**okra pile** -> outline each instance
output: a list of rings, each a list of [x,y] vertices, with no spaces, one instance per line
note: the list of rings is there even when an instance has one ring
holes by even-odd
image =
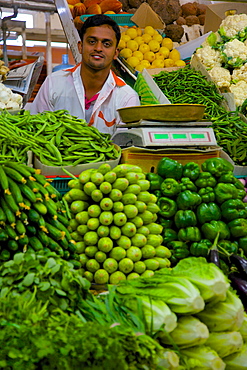
[[[46,253],[53,252],[71,262],[77,267],[81,267],[78,261],[79,257],[76,253],[75,244],[70,235],[67,229],[69,223],[68,216],[66,212],[66,205],[61,199],[61,195],[40,172],[41,171],[15,162],[7,162],[3,165],[0,165],[0,260],[5,261],[9,260],[17,252],[25,252],[30,248],[37,252],[42,251]]]
[[[239,253],[247,256],[247,207],[243,200],[246,195],[244,185],[233,174],[233,165],[223,158],[208,158],[201,166],[193,161],[183,165],[177,161],[164,156],[159,162],[157,168],[157,173],[148,173],[147,177],[151,185],[150,189],[158,198],[157,203],[160,209],[158,222],[163,226],[163,245],[169,248],[172,254],[170,261],[174,265],[180,260],[189,256],[202,256],[215,263],[227,271],[227,262],[230,255]]]

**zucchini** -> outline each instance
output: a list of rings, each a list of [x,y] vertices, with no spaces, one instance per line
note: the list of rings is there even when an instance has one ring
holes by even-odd
[[[30,180],[27,180],[27,181],[26,185],[31,189],[33,189],[31,190],[35,193],[38,193],[39,192],[39,188],[38,188],[36,180],[35,182]]]
[[[4,170],[7,176],[13,179],[13,180],[18,182],[19,183],[24,184],[26,183],[26,179],[17,171],[15,169],[8,167],[7,168],[5,165]]]
[[[17,241],[15,240],[8,240],[7,245],[8,249],[12,250],[13,251],[17,251],[19,249],[19,245]]]
[[[11,255],[9,251],[5,249],[3,249],[0,253],[0,260],[7,261],[10,259]]]
[[[30,222],[37,223],[40,219],[41,216],[40,215],[36,210],[32,209],[31,208],[28,212],[27,210],[28,219]]]
[[[11,178],[8,179],[9,183],[9,188],[11,193],[15,200],[18,205],[21,205],[23,202],[23,197],[19,187],[17,183]]]
[[[44,200],[43,202],[47,209],[47,213],[54,217],[56,220],[57,216],[57,208],[56,210],[51,202],[50,202],[51,200],[48,201]]]
[[[0,200],[1,206],[6,216],[6,219],[10,225],[11,225],[15,224],[16,220],[16,217],[14,213],[8,206],[4,199],[2,198],[0,198]]]
[[[15,228],[18,234],[21,235],[25,235],[26,233],[26,227],[25,227],[23,222],[19,219],[17,219]]]
[[[9,225],[5,225],[5,230],[8,235],[10,239],[16,240],[20,239],[19,238],[15,230]]]
[[[20,189],[23,196],[26,198],[32,203],[36,202],[37,200],[35,193],[33,191],[28,185],[24,184],[19,184]]]
[[[59,244],[63,249],[64,250],[68,249],[69,241],[65,238],[59,240]]]
[[[64,257],[67,261],[70,257],[70,252],[67,250],[65,250],[64,253]]]
[[[35,181],[31,179],[34,179],[31,175],[30,171],[26,168],[28,166],[25,166],[19,163],[15,162],[7,162],[5,165],[5,167],[9,167],[9,168],[13,169],[21,174],[24,178],[29,179],[33,181]]]
[[[28,199],[24,198],[23,199],[23,203],[22,208],[27,209],[25,210],[29,210],[31,208],[32,204]]]
[[[69,220],[64,216],[59,213],[57,215],[57,220],[61,222],[66,228],[69,226]]]
[[[6,175],[5,170],[4,172],[4,168],[1,164],[0,166],[0,182],[1,186],[4,191],[4,193],[10,194],[8,178]]]
[[[0,242],[2,242],[8,240],[8,236],[9,237],[5,230],[4,229],[0,229]]]
[[[31,236],[36,235],[37,231],[36,227],[32,225],[28,225],[27,224],[26,229],[27,234]]]
[[[6,215],[2,208],[0,206],[0,225],[4,225],[6,221]]]
[[[76,251],[76,244],[72,242],[69,242],[68,249],[70,253],[75,253]]]
[[[35,236],[31,236],[29,239],[29,243],[32,248],[36,251],[38,251],[43,249],[43,245],[39,239]]]
[[[36,180],[38,182],[42,185],[44,186],[44,185],[48,186],[45,184],[49,184],[49,183],[46,178],[46,177],[41,174],[36,174],[38,173],[34,174],[33,175],[33,176]]]
[[[67,239],[68,239],[69,242],[72,239],[70,234],[67,228],[59,221],[52,218],[48,218],[48,220],[47,221],[56,228],[61,231],[64,231]]]
[[[43,185],[36,181],[35,184],[35,188],[38,189],[39,192],[43,195],[46,200],[49,200],[49,193],[45,187]]]
[[[25,224],[28,225],[29,221],[28,223],[28,217],[26,213],[25,212],[21,212],[20,216],[19,216],[21,221]]]
[[[48,247],[53,251],[59,250],[60,247],[61,249],[60,244],[56,243],[58,242],[56,241],[52,238],[48,236],[49,242]]]
[[[5,201],[8,206],[12,211],[13,212],[17,215],[20,214],[19,208],[15,201],[14,197],[10,194],[5,193],[3,196]]]
[[[33,203],[33,207],[36,211],[42,215],[45,215],[47,212],[47,208],[45,204],[41,202],[35,202],[37,203]]]
[[[47,222],[46,223],[46,227],[48,231],[48,232],[52,238],[58,241],[59,240],[60,240],[64,239],[65,235],[65,232],[57,229],[57,228]]]
[[[49,238],[47,234],[43,231],[42,230],[38,230],[37,232],[37,236],[40,241],[41,242],[43,246],[48,246],[49,244]]]
[[[26,235],[24,235],[22,236],[18,239],[19,246],[20,245],[23,249],[26,248],[29,242],[29,237]]]

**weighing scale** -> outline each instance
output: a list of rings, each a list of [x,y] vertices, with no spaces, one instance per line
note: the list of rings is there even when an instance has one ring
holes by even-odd
[[[213,123],[205,121],[197,122],[199,121],[187,122],[162,122],[142,120],[136,123],[130,123],[123,125],[117,125],[117,130],[112,137],[112,142],[121,147],[128,147],[132,146],[141,147],[196,147],[194,146],[206,147],[217,146],[217,144],[213,129],[210,127]]]

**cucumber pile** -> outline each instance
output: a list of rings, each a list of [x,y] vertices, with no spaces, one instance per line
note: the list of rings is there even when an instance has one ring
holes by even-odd
[[[64,196],[64,200],[68,203],[71,214],[68,229],[71,235],[72,239],[76,241],[76,250],[80,255],[80,262],[84,271],[83,276],[93,283],[100,284],[116,284],[122,280],[136,278],[140,276],[152,276],[157,269],[170,266],[169,258],[171,254],[170,250],[162,245],[163,239],[161,235],[163,227],[156,222],[159,209],[156,203],[157,197],[149,192],[150,183],[140,167],[126,164],[119,165],[112,169],[109,164],[104,163],[97,169],[92,169],[84,171],[78,176],[69,181],[68,185],[70,189]]]
[[[0,261],[7,261],[18,251],[25,251],[30,248],[36,251],[44,250],[44,252],[53,251],[60,256],[73,262],[76,267],[82,267],[78,261],[79,257],[75,252],[75,244],[70,235],[67,228],[69,222],[64,204],[61,200],[61,195],[40,172],[40,170],[34,169],[22,164],[14,162],[6,162],[0,166]]]

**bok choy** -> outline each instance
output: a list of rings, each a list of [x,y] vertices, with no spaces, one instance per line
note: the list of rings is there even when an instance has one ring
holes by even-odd
[[[209,337],[209,331],[206,325],[204,324],[197,318],[189,315],[190,316],[181,316],[178,320],[176,328],[168,335],[164,332],[159,332],[159,340],[162,345],[172,345],[170,338],[181,348],[185,348],[204,344]]]
[[[233,353],[240,351],[243,345],[243,339],[240,333],[241,332],[234,331],[232,332],[211,332],[207,341],[206,344],[207,345],[214,349],[218,353],[221,358],[223,358],[232,354]]]
[[[221,358],[219,356],[216,351],[215,351],[209,347],[204,345],[200,345],[202,346],[196,346],[185,349],[180,350],[181,356],[186,365],[186,369],[195,370],[224,370],[225,368],[225,364]]]
[[[235,353],[224,358],[224,361],[226,365],[227,370],[246,370],[247,366],[247,343],[245,343],[242,348],[241,351]]]

